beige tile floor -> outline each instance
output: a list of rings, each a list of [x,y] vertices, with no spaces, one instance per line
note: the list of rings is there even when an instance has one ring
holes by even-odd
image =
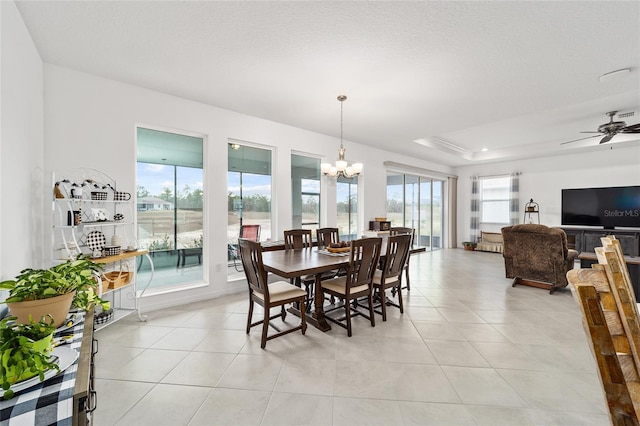
[[[150,319],[142,324],[132,315],[98,332],[100,352],[96,355],[98,404],[93,420],[95,425],[525,425],[608,425],[608,418],[595,364],[582,328],[580,313],[568,289],[550,295],[544,290],[520,286],[513,289],[504,275],[502,257],[498,254],[449,249],[413,256],[411,268],[412,291],[405,295],[405,315],[392,308],[386,324],[377,316],[375,328],[362,318],[356,318],[353,338],[348,338],[344,329],[335,326],[325,334],[310,326],[305,337],[296,332],[268,342],[266,350],[261,350],[259,327],[247,336],[244,329],[248,304],[246,293],[148,313]],[[287,321],[294,322],[298,319],[288,315]]]

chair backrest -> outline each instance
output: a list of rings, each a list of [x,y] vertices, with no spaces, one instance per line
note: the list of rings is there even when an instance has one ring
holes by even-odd
[[[378,265],[380,256],[382,242],[382,238],[377,237],[375,238],[364,238],[350,241],[350,259],[347,274],[347,287],[351,288],[365,285],[372,286],[373,277]]]
[[[267,274],[263,264],[262,255],[262,249],[260,243],[252,240],[240,238],[238,242],[240,250],[240,255],[250,292],[255,291],[264,295],[265,303],[269,303],[267,280]]]
[[[590,269],[580,269],[569,271],[566,276],[574,289],[573,294],[582,311],[584,328],[592,346],[592,352],[595,357],[602,386],[608,403],[611,425],[637,425],[640,412],[640,378],[638,374],[638,366],[634,361],[630,339],[622,324],[622,320],[611,290],[613,286],[609,280],[604,265],[595,265]]]
[[[246,239],[257,242],[260,241],[260,225],[242,225],[240,228],[239,238]]]
[[[553,284],[561,288],[568,284],[566,274],[573,266],[573,261],[569,262],[567,239],[565,232],[559,228],[553,228],[538,224],[521,224],[512,226],[503,227],[501,231],[504,243],[503,254],[505,262],[505,273],[507,278],[519,277],[524,279],[535,280]]]
[[[405,233],[387,237],[387,242],[386,253],[382,270],[383,275],[385,279],[401,275],[408,258],[412,238],[411,234]]]
[[[285,249],[297,249],[308,248],[312,246],[311,230],[303,229],[295,229],[291,230],[284,230],[284,239]]]
[[[318,247],[323,248],[327,246],[331,243],[336,243],[340,241],[339,236],[339,232],[338,228],[332,228],[326,227],[328,228],[318,228],[316,232],[317,239],[317,243]]]
[[[389,235],[391,236],[405,234],[410,234],[412,238],[410,244],[413,245],[413,240],[415,236],[415,230],[414,228],[406,227],[391,227],[389,230]]]

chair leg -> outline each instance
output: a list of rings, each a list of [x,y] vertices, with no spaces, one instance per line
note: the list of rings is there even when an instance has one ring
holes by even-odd
[[[307,326],[306,321],[306,316],[305,301],[303,300],[299,302],[300,308],[301,321],[302,325],[301,331],[303,335],[305,335]]]
[[[399,309],[401,313],[404,313],[403,306],[403,300],[401,292],[402,286],[401,280],[398,284],[397,288],[398,300]]]
[[[407,265],[405,267],[406,287],[407,291],[410,291],[410,286],[409,269],[409,263],[407,263]]]
[[[246,333],[249,334],[251,326],[252,318],[254,303],[250,295],[249,307],[248,318],[247,322]]]
[[[344,303],[346,317],[347,331],[348,337],[352,336],[351,315],[351,308],[350,303],[346,302]]]
[[[369,291],[368,298],[370,321],[372,327],[375,327],[375,321],[373,303],[373,293]],[[383,310],[385,302],[383,299]]]
[[[383,322],[388,320],[387,319],[387,315],[386,304],[387,306],[386,299],[386,291],[381,287],[380,286],[379,295],[381,303],[382,318]]]
[[[287,313],[284,305],[281,305],[281,318],[284,323]]]
[[[264,318],[263,323],[261,342],[261,347],[263,350],[266,346],[268,328],[269,326],[270,310],[265,306]]]

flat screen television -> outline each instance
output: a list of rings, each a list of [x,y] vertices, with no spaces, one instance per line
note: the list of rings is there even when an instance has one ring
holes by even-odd
[[[576,189],[562,189],[562,225],[593,226],[601,226],[607,229],[613,229],[617,227],[623,227],[640,228],[640,186],[627,186],[623,187],[584,188]]]

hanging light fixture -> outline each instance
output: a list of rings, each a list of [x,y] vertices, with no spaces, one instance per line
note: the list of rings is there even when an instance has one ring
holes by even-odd
[[[340,103],[341,107],[340,136],[340,147],[338,153],[338,159],[335,163],[335,165],[328,163],[321,163],[321,170],[323,175],[336,178],[341,176],[349,178],[357,176],[363,171],[363,163],[354,163],[350,167],[344,157],[346,149],[343,146],[343,102],[348,98],[344,95],[340,95],[336,98]]]

